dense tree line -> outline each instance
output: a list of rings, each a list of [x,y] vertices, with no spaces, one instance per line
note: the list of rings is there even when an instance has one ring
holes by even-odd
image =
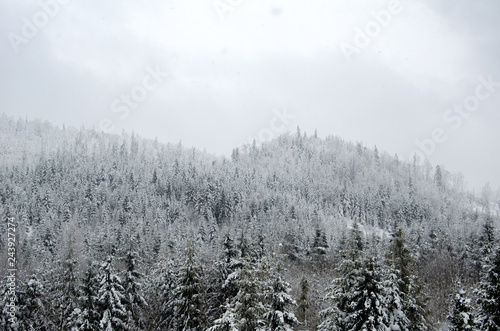
[[[47,123],[1,117],[0,218],[13,218],[17,225],[18,311],[19,330],[170,330],[272,330],[303,329],[344,330],[397,328],[409,330],[430,330],[447,321],[453,326],[494,330],[498,325],[498,283],[497,238],[499,199],[487,189],[479,199],[464,190],[463,179],[437,166],[434,170],[428,163],[405,163],[384,153],[332,137],[324,139],[300,133],[283,136],[261,146],[249,145],[234,150],[230,159],[138,137],[134,134],[106,135],[92,130],[58,129]],[[2,285],[2,326],[8,325],[5,289]],[[9,245],[5,236],[0,239],[1,251]],[[6,253],[1,262],[7,263]]]

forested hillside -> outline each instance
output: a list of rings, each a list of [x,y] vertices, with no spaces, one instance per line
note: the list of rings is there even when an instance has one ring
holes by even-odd
[[[108,135],[92,130],[61,129],[40,121],[17,120],[4,116],[0,118],[0,213],[5,235],[0,236],[1,264],[7,266],[9,247],[15,248],[17,297],[15,319],[9,313],[8,268],[2,268],[1,327],[7,330],[282,330],[359,330],[366,329],[433,330],[446,323],[453,326],[465,323],[488,331],[500,326],[498,225],[500,201],[493,193],[478,197],[465,191],[463,178],[426,163],[407,163],[374,148],[332,137],[322,139],[299,131],[262,144],[235,148],[230,158],[219,157],[182,146],[144,139],[134,134]],[[7,222],[16,224],[15,247],[7,238]]]

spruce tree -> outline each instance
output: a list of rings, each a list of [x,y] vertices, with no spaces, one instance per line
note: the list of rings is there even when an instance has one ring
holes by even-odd
[[[384,289],[386,302],[385,302],[387,314],[388,324],[391,330],[408,331],[411,325],[409,318],[405,315],[404,295],[401,291],[401,281],[394,270],[389,267],[385,274]]]
[[[217,319],[209,330],[211,331],[228,330],[251,331],[261,329],[265,324],[263,316],[266,311],[265,298],[267,291],[264,280],[265,278],[265,271],[260,263],[253,262],[247,257],[243,262],[241,269],[238,273],[237,283],[238,287],[238,292],[232,301],[227,303],[225,307],[226,310],[221,318]]]
[[[381,266],[376,257],[368,257],[360,260],[361,263],[356,264],[356,268],[352,270],[350,277],[354,281],[351,288],[346,289],[347,291],[344,295],[345,304],[342,308],[342,316],[340,319],[340,328],[346,330],[386,330],[388,327],[388,319],[385,306],[385,297]]]
[[[82,284],[80,286],[80,293],[79,300],[80,306],[79,310],[74,312],[74,314],[80,314],[81,317],[80,330],[85,331],[89,331],[98,330],[99,326],[100,316],[98,304],[98,295],[99,281],[95,270],[96,268],[95,264],[90,264],[87,269],[82,280]]]
[[[45,301],[45,294],[44,287],[35,275],[32,275],[25,285],[24,289],[19,296],[19,309],[20,311],[19,326],[21,330],[38,330],[43,331],[52,329],[51,323],[48,322],[46,318]]]
[[[453,296],[451,307],[451,312],[447,317],[450,323],[449,331],[471,331],[476,330],[476,322],[472,307],[471,306],[471,299],[467,297],[465,290],[458,284],[456,293]]]
[[[230,302],[231,302],[238,292],[237,280],[239,279],[239,270],[241,266],[241,262],[239,258],[239,251],[234,247],[234,243],[228,232],[224,238],[223,247],[223,253],[213,266],[209,272],[207,285],[208,285],[207,293],[208,307],[207,315],[209,316],[208,320],[209,324],[213,324],[213,321],[220,318],[226,309],[225,305]]]
[[[247,259],[244,262],[241,271],[240,279],[238,281],[239,291],[235,298],[234,306],[234,310],[239,322],[239,329],[242,331],[256,330],[262,326],[264,322],[262,316],[265,311],[264,303],[265,299],[262,270],[260,269],[260,265],[253,263]]]
[[[313,253],[320,255],[322,255],[326,254],[326,250],[329,248],[326,236],[325,231],[319,228],[316,229],[315,237],[312,249]]]
[[[478,316],[481,326],[481,330],[489,331],[500,330],[500,245],[491,253],[490,264],[485,266],[486,271],[483,275],[480,283],[478,292],[479,296],[478,303],[480,307]]]
[[[387,330],[390,326],[389,322],[387,302],[383,276],[382,266],[376,257],[372,256],[363,256],[354,262],[354,266],[350,267],[347,273],[343,272],[342,277],[335,279],[327,297],[330,307],[322,312],[323,321],[317,330],[350,330],[354,331],[369,330]]]
[[[415,261],[407,245],[403,229],[398,227],[392,235],[392,237],[387,258],[387,263],[392,274],[393,283],[397,285],[402,301],[402,312],[409,321],[408,330],[419,331],[428,329],[428,324],[426,317],[428,313],[426,306],[427,297],[423,293],[423,288],[415,272]]]
[[[230,300],[238,293],[238,289],[237,280],[239,277],[239,271],[242,265],[242,261],[238,258],[243,254],[235,247],[233,239],[227,234],[223,243],[224,249],[224,254],[223,258],[224,262],[221,266],[221,271],[224,278],[224,284],[222,288],[224,296],[224,301],[229,299]]]
[[[196,260],[194,247],[190,244],[186,251],[186,258],[184,264],[181,268],[178,276],[177,287],[175,290],[176,299],[175,300],[175,312],[174,310],[176,328],[180,330],[202,330],[204,324],[203,301],[203,290],[201,282],[201,269]]]
[[[360,260],[362,256],[364,247],[363,238],[362,234],[357,223],[355,222],[347,237],[343,248],[340,253],[342,260],[337,270],[340,277],[334,279],[326,294],[325,300],[329,307],[320,312],[322,319],[322,323],[318,326],[318,330],[323,331],[341,330],[343,326],[343,322],[342,318],[346,315],[345,311],[347,310],[350,303],[350,298],[347,291],[354,288],[357,282],[355,270],[360,267]]]
[[[245,236],[244,232],[242,230],[237,247],[240,253],[240,255],[242,259],[249,258],[249,257],[251,254],[251,248],[246,237]]]
[[[493,222],[490,215],[488,215],[483,225],[482,231],[479,239],[479,243],[483,262],[489,263],[489,258],[491,258],[495,247],[495,230]]]
[[[310,286],[309,283],[305,277],[302,277],[300,284],[300,292],[299,297],[297,303],[297,315],[296,313],[298,319],[307,330],[308,324],[309,311],[311,307],[311,303],[309,297]]]
[[[227,305],[225,313],[218,319],[214,321],[214,325],[208,329],[206,330],[209,331],[240,331],[239,322],[236,316],[234,309],[234,307],[228,306]]]
[[[79,293],[78,282],[77,261],[73,259],[69,254],[63,264],[62,294],[61,301],[61,315],[62,329],[67,330],[72,330],[78,326],[78,315],[75,315],[74,311],[78,308],[78,299]]]
[[[147,320],[148,322],[146,326],[146,330],[169,330],[173,328],[174,322],[174,306],[177,277],[177,269],[172,260],[161,260],[158,264],[154,271],[150,282],[146,283],[146,290],[149,308],[146,310]]]
[[[269,304],[268,311],[263,316],[266,323],[264,330],[269,331],[284,331],[293,330],[293,326],[299,323],[293,312],[290,312],[288,306],[296,306],[296,303],[290,295],[290,285],[281,278],[279,267],[274,276],[274,279],[271,286],[271,291],[266,298]]]
[[[68,330],[74,329],[77,325],[76,316],[73,310],[78,309],[79,285],[78,263],[75,258],[72,240],[68,240],[68,246],[64,258],[59,264],[58,268],[56,269],[48,275],[50,280],[47,286],[50,297],[50,301],[52,308],[53,319],[55,324],[61,329]]]
[[[137,255],[134,251],[128,250],[125,260],[126,266],[123,285],[124,285],[124,303],[128,313],[128,323],[129,329],[132,328],[144,329],[144,322],[142,314],[142,309],[146,307],[147,303],[142,294],[142,284],[138,281],[144,276],[136,268]]]
[[[100,321],[100,328],[107,331],[116,330],[127,330],[127,325],[128,313],[124,304],[124,290],[121,279],[115,274],[112,265],[112,258],[108,257],[105,263],[101,264],[101,273],[98,294],[98,300],[101,314]]]

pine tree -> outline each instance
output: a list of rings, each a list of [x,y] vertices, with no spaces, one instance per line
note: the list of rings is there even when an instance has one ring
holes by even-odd
[[[228,306],[227,305],[227,310],[225,312],[219,319],[215,320],[214,325],[208,329],[206,330],[209,331],[240,331],[239,322],[236,316],[234,309],[234,307]]]
[[[239,160],[239,150],[240,149],[236,148],[232,150],[231,158],[233,162],[237,163]]]
[[[244,259],[237,282],[239,291],[232,302],[228,302],[225,306],[226,310],[222,317],[216,320],[211,328],[207,329],[210,331],[228,330],[251,331],[262,329],[265,323],[263,315],[266,311],[265,301],[266,291],[265,285],[263,281],[265,272],[261,265],[253,262],[248,259]]]
[[[353,267],[349,267],[348,273],[342,272],[342,278],[335,279],[327,297],[330,307],[322,312],[323,321],[317,330],[350,330],[354,331],[359,330],[386,330],[390,327],[389,320],[387,302],[381,265],[376,257],[373,256],[369,257],[361,257],[355,261]]]
[[[434,179],[436,185],[441,188],[443,187],[443,177],[441,167],[438,165],[437,165],[435,170]]]
[[[329,306],[319,314],[322,318],[322,323],[318,326],[318,330],[323,331],[330,331],[341,330],[343,323],[342,319],[350,303],[350,298],[347,294],[350,289],[353,289],[356,284],[357,280],[355,276],[355,270],[360,267],[360,259],[362,256],[364,247],[362,234],[357,223],[355,222],[345,242],[345,245],[340,253],[342,260],[337,270],[341,277],[334,279],[325,296],[325,301]]]
[[[62,293],[61,304],[62,329],[71,330],[77,327],[78,322],[75,318],[74,310],[78,308],[78,298],[79,294],[78,287],[78,282],[77,261],[73,259],[72,255],[70,254],[63,263]]]
[[[68,240],[68,246],[63,260],[58,262],[57,268],[49,272],[47,276],[48,280],[46,289],[47,289],[49,303],[51,306],[50,312],[52,315],[52,319],[59,329],[71,330],[77,327],[77,322],[75,319],[74,310],[78,308],[79,286],[79,282],[78,263],[75,258],[72,239]]]
[[[495,245],[495,230],[491,216],[488,215],[483,226],[482,232],[479,239],[479,243],[482,255],[482,259],[484,263],[488,263],[488,260],[492,255]]]
[[[480,284],[478,292],[479,296],[478,302],[480,306],[478,316],[481,326],[481,330],[489,331],[500,330],[500,245],[492,252],[492,256],[490,264],[485,266],[486,271],[483,275]]]
[[[223,243],[224,249],[224,254],[223,258],[224,262],[221,266],[221,271],[224,282],[222,289],[224,303],[227,299],[231,301],[239,291],[237,281],[239,278],[239,272],[242,266],[242,262],[239,258],[239,254],[241,257],[241,253],[234,245],[234,243],[229,234],[227,234]]]
[[[410,321],[405,313],[404,298],[404,294],[400,291],[401,285],[401,281],[394,270],[389,267],[389,269],[386,273],[384,284],[384,291],[386,299],[385,303],[386,307],[388,323],[389,328],[392,330],[406,331],[410,329]]]
[[[115,274],[112,265],[112,258],[108,257],[105,263],[101,264],[101,274],[98,293],[98,300],[101,314],[100,323],[100,327],[104,330],[108,331],[115,330],[127,330],[127,325],[128,313],[123,303],[125,298],[121,279]]]
[[[243,259],[248,258],[251,253],[250,249],[250,245],[248,244],[248,240],[247,240],[243,231],[242,231],[239,239],[238,246],[237,246],[240,253],[241,258]]]
[[[271,291],[266,298],[270,305],[269,309],[263,316],[266,323],[264,330],[269,331],[286,331],[293,330],[293,326],[299,323],[299,322],[293,313],[288,310],[288,306],[295,305],[297,304],[289,294],[290,290],[290,285],[281,278],[279,267],[274,276],[274,282],[273,280]]]
[[[374,148],[374,157],[375,163],[378,167],[380,164],[380,155],[378,150],[376,146]]]
[[[186,251],[186,259],[184,265],[180,270],[177,283],[177,287],[175,291],[176,298],[175,303],[175,317],[177,330],[202,330],[204,323],[204,317],[202,301],[203,290],[201,282],[201,269],[196,260],[194,247],[190,244]]]
[[[384,290],[381,265],[375,257],[369,257],[360,260],[361,263],[352,271],[353,287],[348,289],[344,295],[345,305],[341,308],[342,316],[340,320],[340,325],[342,329],[349,330],[385,330],[388,326],[388,318],[386,313],[385,304]]]
[[[325,231],[319,228],[317,228],[313,245],[313,251],[315,254],[322,255],[326,254],[326,250],[328,249],[327,237],[326,239]]]
[[[36,275],[32,275],[25,285],[24,291],[20,293],[19,302],[20,317],[19,324],[21,330],[38,330],[43,331],[52,329],[46,318],[45,304],[44,299],[45,295],[44,288],[40,281],[37,279]]]
[[[233,241],[228,232],[225,237],[223,244],[223,253],[217,262],[216,261],[208,276],[208,307],[209,323],[213,325],[213,321],[220,318],[225,311],[225,307],[226,303],[231,302],[238,292],[237,280],[239,279],[239,275],[238,271],[241,266],[241,262],[238,258],[238,251],[234,246]]]
[[[79,319],[81,320],[80,325],[80,330],[85,331],[89,331],[98,330],[99,326],[100,317],[98,303],[98,292],[99,282],[95,270],[96,266],[91,264],[86,271],[80,287],[80,294],[79,298],[80,306],[77,311],[73,311],[76,316],[80,315]]]
[[[309,293],[310,289],[307,279],[303,276],[300,283],[300,294],[297,303],[297,317],[306,330],[308,327],[308,320],[309,312],[311,305],[309,297]]]
[[[404,232],[401,228],[397,228],[392,235],[392,239],[389,248],[389,252],[387,258],[391,274],[392,272],[393,284],[397,285],[398,289],[397,293],[393,291],[394,295],[398,293],[402,300],[402,312],[409,321],[408,330],[428,330],[426,317],[427,313],[426,303],[427,298],[422,292],[422,286],[414,272],[415,262],[407,246]]]
[[[142,314],[142,309],[146,307],[147,303],[142,294],[142,285],[138,280],[144,276],[137,270],[136,264],[137,258],[137,253],[129,250],[125,258],[126,266],[124,281],[124,303],[127,309],[128,315],[128,328],[135,328],[144,329],[144,322]]]
[[[475,318],[471,304],[471,299],[467,297],[465,290],[458,284],[457,288],[458,288],[457,292],[454,294],[452,303],[451,308],[451,313],[447,317],[450,323],[449,331],[471,331],[476,330],[476,323]]]
[[[388,256],[387,255],[388,262],[395,270],[399,279],[402,281],[399,284],[400,290],[404,293],[408,292],[411,285],[413,273],[414,260],[408,247],[405,239],[404,232],[402,228],[397,228],[392,235]]]
[[[172,260],[164,260],[159,263],[154,272],[150,282],[146,283],[146,290],[149,307],[146,312],[148,323],[146,327],[147,330],[169,330],[173,328],[174,320],[174,309],[175,293],[177,278],[177,269]]]

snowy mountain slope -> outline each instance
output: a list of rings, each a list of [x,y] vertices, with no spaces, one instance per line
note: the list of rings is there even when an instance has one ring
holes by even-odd
[[[291,271],[288,277],[294,291],[298,291],[299,279],[294,273],[307,275],[315,280],[315,295],[320,296],[341,257],[342,245],[355,224],[359,224],[366,240],[388,242],[396,226],[404,228],[418,262],[418,272],[434,295],[429,303],[438,320],[444,313],[452,279],[458,275],[470,284],[477,282],[480,270],[477,260],[485,246],[484,227],[499,221],[490,202],[484,202],[462,191],[463,184],[460,179],[441,168],[403,162],[385,153],[334,137],[323,139],[303,134],[284,135],[261,146],[247,146],[233,151],[231,158],[218,157],[190,149],[140,138],[133,134],[107,135],[92,130],[58,129],[47,123],[11,119],[4,116],[0,120],[0,152],[3,156],[0,171],[0,214],[2,218],[13,217],[19,225],[20,268],[26,275],[44,265],[54,265],[66,252],[69,243],[76,245],[81,269],[87,260],[105,261],[108,255],[125,256],[128,247],[135,247],[143,264],[143,271],[154,270],[158,261],[165,259],[182,260],[182,253],[190,242],[196,241],[200,263],[209,265],[224,252],[223,241],[226,234],[239,239],[240,245],[248,239],[250,247],[262,247],[273,256],[279,256]],[[319,324],[319,314],[312,319]]]

